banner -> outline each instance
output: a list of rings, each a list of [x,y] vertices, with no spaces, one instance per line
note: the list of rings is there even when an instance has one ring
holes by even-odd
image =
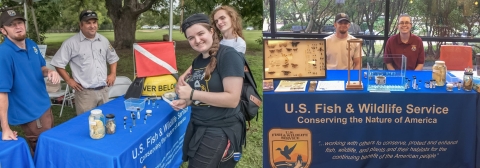
[[[264,92],[264,167],[281,168],[308,167],[312,168],[321,167],[349,167],[353,168],[370,167],[476,167],[476,136],[478,132],[476,128],[478,118],[476,105],[478,97],[474,92],[460,94],[438,93],[392,93],[388,94],[376,93],[304,93]]]

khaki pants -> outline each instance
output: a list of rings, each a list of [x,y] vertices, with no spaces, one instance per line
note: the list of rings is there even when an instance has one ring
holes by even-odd
[[[105,87],[105,88],[99,90],[85,89],[81,90],[83,91],[76,91],[75,94],[74,103],[75,101],[76,114],[79,115],[85,112],[105,103],[108,101],[108,87]]]
[[[41,133],[47,130],[52,128],[54,124],[54,120],[51,109],[49,108],[40,118],[24,124],[20,125],[21,129],[25,132],[25,138],[28,144],[32,150],[32,155],[33,157],[35,151],[38,138]]]

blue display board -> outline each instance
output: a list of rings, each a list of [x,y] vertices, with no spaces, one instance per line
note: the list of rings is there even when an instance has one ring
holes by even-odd
[[[479,98],[477,93],[461,91],[446,92],[445,87],[438,87],[434,89],[425,89],[422,85],[420,90],[409,89],[404,92],[380,93],[372,93],[365,91],[296,92],[264,92],[264,138],[264,167],[276,167],[281,168],[292,167],[326,167],[330,168],[339,167],[359,168],[364,167],[457,167],[476,167],[479,162],[478,135],[479,109],[478,111]],[[346,79],[346,71],[328,71],[328,80]],[[431,72],[413,72],[407,72],[407,76],[416,75],[418,80],[430,80]],[[277,86],[279,81],[274,81]]]

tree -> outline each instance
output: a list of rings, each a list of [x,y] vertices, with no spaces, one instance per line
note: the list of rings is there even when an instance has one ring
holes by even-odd
[[[59,21],[55,25],[54,30],[65,31],[69,32],[73,31],[75,32],[79,32],[79,15],[82,10],[89,9],[95,11],[97,15],[99,27],[100,28],[102,24],[107,23],[107,24],[111,22],[109,18],[106,15],[107,11],[105,7],[106,6],[98,5],[100,3],[104,3],[104,0],[99,0],[95,1],[91,0],[63,0],[59,4],[60,0],[57,0],[58,6],[60,12],[57,16]],[[47,16],[45,19],[49,19]],[[42,2],[44,1],[39,1]]]
[[[202,0],[184,0],[184,6],[180,6],[178,7],[184,9],[184,16],[190,16],[191,14],[198,13],[202,12],[206,14],[210,14],[217,6],[222,5],[229,5],[235,8],[242,17],[242,20],[251,23],[256,27],[261,27],[263,22],[263,4],[262,0],[206,0],[208,1]]]
[[[157,26],[162,27],[168,25],[169,25],[170,9],[170,7],[169,2],[165,1],[161,1],[156,4],[149,10],[141,14],[138,21],[137,22],[137,28],[143,25],[159,25]],[[173,16],[173,25],[177,25],[178,24],[182,22],[177,20],[179,20],[178,11],[173,11],[174,15]]]
[[[114,29],[114,40],[113,47],[117,49],[131,48],[135,40],[136,23],[140,15],[146,11],[152,8],[154,4],[159,2],[159,0],[105,0],[106,7],[108,11],[107,13],[113,23]]]
[[[44,34],[58,21],[58,17],[59,13],[58,8],[58,4],[54,1],[41,1],[33,3],[30,1],[29,7],[30,7],[27,11],[27,21],[28,25],[27,36],[38,44],[44,44],[45,36]],[[15,2],[11,0],[5,0],[1,2],[2,12],[8,9],[12,9],[19,13],[17,14],[23,16],[24,12],[23,3]],[[32,14],[32,8],[34,8],[33,12],[34,12],[36,16],[43,16],[41,17],[36,17],[37,26],[34,25],[34,18]],[[38,36],[37,34],[38,31]]]

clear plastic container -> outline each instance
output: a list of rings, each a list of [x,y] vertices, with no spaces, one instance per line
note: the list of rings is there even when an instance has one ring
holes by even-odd
[[[93,139],[100,139],[104,137],[106,132],[105,129],[105,117],[102,113],[102,110],[98,109],[94,109],[90,111],[92,112],[88,118],[89,122],[89,127],[90,137]]]
[[[138,107],[140,111],[144,109],[145,105],[145,101],[144,99],[134,98],[130,98],[124,101],[125,107],[126,110],[129,111],[137,111]]]
[[[445,86],[446,82],[447,67],[445,66],[445,62],[443,61],[435,61],[435,63],[433,67],[432,68],[432,77],[436,82],[436,86]]]

